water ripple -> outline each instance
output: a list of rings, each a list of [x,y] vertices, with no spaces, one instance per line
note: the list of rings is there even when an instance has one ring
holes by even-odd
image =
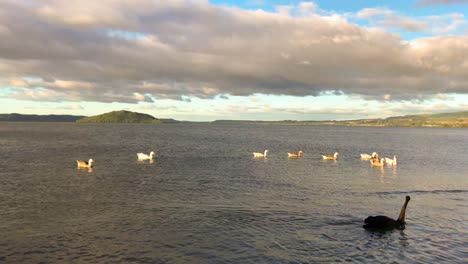
[[[468,215],[466,165],[468,144],[465,130],[377,128],[189,125],[59,124],[15,124],[0,125],[0,233],[0,262],[11,263],[317,263],[331,262],[386,263],[466,263],[466,244]],[[364,219],[369,215],[398,216],[405,194],[412,197],[406,214],[406,230],[381,233],[370,232],[362,228]],[[396,154],[402,159],[397,168],[376,169],[359,160],[358,154],[374,152],[387,156]],[[137,162],[135,152],[155,150],[159,156],[152,162]],[[75,160],[90,158],[97,162],[93,171],[75,169]],[[336,162],[323,162],[319,154],[339,151],[340,159]],[[269,149],[268,159],[253,159],[251,152]],[[286,152],[304,150],[304,158],[288,159]],[[443,155],[434,157],[428,149],[435,149]],[[88,144],[83,144],[82,138],[88,139]]]

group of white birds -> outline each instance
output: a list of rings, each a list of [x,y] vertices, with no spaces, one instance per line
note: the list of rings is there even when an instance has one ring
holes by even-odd
[[[138,160],[142,161],[145,160],[153,160],[155,156],[156,155],[154,151],[152,151],[148,154],[150,155],[141,152],[137,153],[136,154],[138,158]],[[93,159],[89,159],[88,161],[80,160],[76,160],[78,168],[92,168],[94,163]]]
[[[289,158],[295,158],[302,157],[302,156],[304,152],[301,150],[297,151],[299,152],[287,152]],[[334,155],[322,155],[322,158],[325,160],[337,160],[338,158],[339,153],[335,151]],[[266,158],[267,156],[268,150],[265,150],[263,153],[259,152],[253,152],[254,159],[255,158]]]
[[[288,152],[288,157],[294,158],[301,157],[303,157],[302,156],[304,152],[301,150],[297,151],[299,152]],[[267,156],[268,150],[266,150],[262,153],[258,152],[253,152],[254,159],[255,158],[266,158]]]
[[[304,152],[301,150],[297,151],[299,152],[287,152],[289,158],[295,158],[302,157],[302,156]],[[322,155],[322,158],[325,160],[337,160],[338,158],[339,153],[335,151],[334,155]],[[255,158],[266,158],[267,156],[268,150],[265,150],[263,153],[259,152],[253,152],[254,159]]]
[[[377,152],[373,152],[372,155],[366,154],[360,154],[362,160],[370,160],[371,166],[382,167],[386,164],[386,165],[391,166],[396,166],[397,164],[397,159],[395,154],[393,158],[393,159],[387,157],[379,159],[379,155]],[[335,160],[335,162],[338,158],[339,153],[335,151],[334,155],[322,155],[323,160]],[[304,152],[301,150],[297,152],[288,152],[288,157],[293,158],[302,157],[302,156]],[[253,156],[256,158],[266,158],[267,156],[268,150],[265,150],[263,153],[259,152],[253,152]]]
[[[379,159],[379,155],[377,152],[373,152],[372,155],[366,154],[360,154],[362,160],[370,160],[371,166],[382,167],[386,164],[390,166],[397,166],[397,159],[395,154],[393,159],[387,158],[387,157]],[[94,159],[89,159],[88,161],[80,160],[76,160],[78,168],[92,168],[94,163]],[[150,151],[149,155],[141,152],[137,153],[138,160],[153,160],[155,156],[155,151]],[[294,158],[302,157],[304,152],[301,149],[297,152],[287,152],[289,158]],[[322,155],[323,160],[337,160],[339,153],[335,151],[334,155]],[[265,150],[263,153],[259,152],[253,152],[253,156],[256,158],[266,158],[267,156],[268,150]]]
[[[397,164],[397,158],[395,154],[393,157],[393,159],[387,157],[383,158],[379,158],[379,154],[377,152],[373,152],[372,155],[366,154],[360,154],[362,160],[370,160],[371,166],[376,167],[382,167],[385,165],[392,166],[396,166]]]

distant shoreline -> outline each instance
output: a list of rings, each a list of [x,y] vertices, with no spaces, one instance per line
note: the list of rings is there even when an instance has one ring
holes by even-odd
[[[393,127],[418,128],[468,128],[468,126],[448,126],[426,125],[417,126],[397,125],[354,125],[332,124],[301,124],[285,123],[281,123],[281,121],[267,122],[269,123],[255,122],[248,123],[242,122],[234,123],[217,123],[216,121],[208,122],[185,121],[181,121],[178,123],[165,124],[147,123],[121,123],[117,122],[113,123],[82,123],[66,121],[10,121],[0,120],[0,124],[3,123],[46,123],[79,124],[100,124],[98,125],[106,124],[110,125],[115,124],[123,124],[132,125],[136,124],[141,125],[188,125],[192,124],[197,125],[221,125],[232,126],[236,125],[269,126],[290,126],[295,127],[302,126],[313,127],[311,126],[322,127],[370,127],[389,128]]]
[[[0,121],[9,122],[60,122],[71,123],[75,122],[82,123],[126,123],[130,124],[134,123],[155,124],[228,124],[237,125],[235,124],[251,125],[272,125],[295,126],[334,126],[357,127],[399,127],[452,128],[468,128],[468,111],[462,112],[435,114],[431,114],[413,115],[390,117],[382,119],[364,119],[336,121],[332,120],[324,121],[297,121],[293,120],[273,121],[230,120],[219,120],[208,122],[180,121],[172,119],[159,119],[150,115],[127,111],[115,111],[91,117],[68,115],[26,115],[14,113],[15,114],[0,114]]]

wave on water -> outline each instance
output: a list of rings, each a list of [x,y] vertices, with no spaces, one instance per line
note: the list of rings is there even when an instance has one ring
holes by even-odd
[[[353,218],[355,219],[343,220],[334,220],[326,222],[328,226],[339,226],[356,225],[362,225],[363,219],[359,218]]]
[[[430,194],[457,193],[468,193],[468,190],[412,190],[410,191],[395,191],[381,192],[377,192],[371,193],[369,194],[385,195],[404,194],[409,194],[413,193],[418,194]]]

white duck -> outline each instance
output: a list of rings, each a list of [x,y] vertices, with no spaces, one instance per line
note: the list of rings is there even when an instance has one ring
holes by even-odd
[[[381,158],[380,161],[377,159],[370,160],[371,166],[374,167],[383,167],[385,163],[385,162],[384,158]]]
[[[298,157],[302,157],[302,154],[305,153],[301,150],[298,152],[288,152],[288,157],[294,158]]]
[[[376,152],[373,152],[372,155],[366,154],[360,154],[362,160],[369,160],[375,157],[377,154]]]
[[[137,153],[138,159],[141,160],[152,160],[154,155],[156,154],[152,151],[151,151],[149,155],[148,155],[144,153]]]
[[[254,152],[253,151],[253,156],[256,157],[266,157],[268,152],[268,150],[265,150],[264,153]]]
[[[386,164],[392,166],[396,166],[397,164],[397,159],[395,154],[393,158],[394,159],[387,158],[386,156],[385,160]]]
[[[93,163],[94,163],[93,159],[89,159],[89,161],[88,162],[81,160],[76,160],[77,162],[77,166],[83,168],[91,168],[93,167]]]
[[[331,155],[322,155],[322,158],[325,160],[337,160],[339,153],[337,152],[335,152],[333,156]]]

